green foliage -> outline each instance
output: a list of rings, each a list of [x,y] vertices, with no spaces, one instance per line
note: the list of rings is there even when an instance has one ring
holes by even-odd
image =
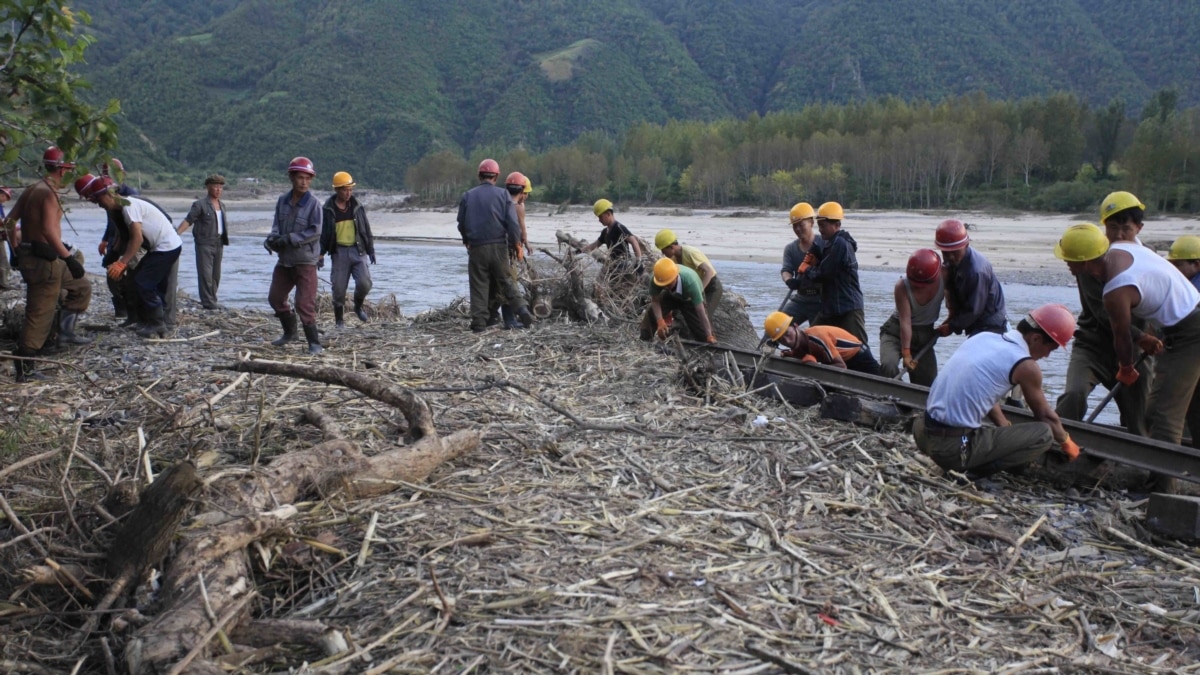
[[[34,167],[40,167],[41,152],[49,145],[57,144],[68,157],[85,164],[116,145],[117,126],[112,118],[120,110],[117,101],[112,99],[98,108],[88,105],[78,92],[89,85],[70,69],[81,61],[90,40],[78,34],[80,25],[91,21],[87,13],[71,11],[62,0],[7,0],[0,4],[0,26],[7,28],[0,36],[0,90],[5,91],[5,105],[0,107],[0,157],[5,168],[0,175],[7,176],[23,154]]]

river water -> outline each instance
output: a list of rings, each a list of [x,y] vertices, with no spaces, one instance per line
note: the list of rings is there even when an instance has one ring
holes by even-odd
[[[377,265],[371,267],[375,298],[393,293],[404,312],[410,315],[442,306],[468,293],[466,251],[460,246],[376,241]],[[234,236],[224,254],[220,299],[225,305],[269,311],[266,296],[275,259],[262,246],[262,235]],[[760,329],[766,315],[776,310],[788,291],[779,279],[779,264],[771,263],[719,260],[714,262],[726,288],[747,298],[750,320]],[[874,352],[878,355],[878,328],[893,312],[893,287],[900,272],[864,270],[859,273],[865,301],[866,324]],[[1046,303],[1061,303],[1077,313],[1080,307],[1077,291],[1072,287],[1009,283],[1004,284],[1007,312],[1013,322],[1032,309]],[[84,250],[88,272],[103,274],[96,248],[104,229],[103,211],[85,204],[73,206],[69,213],[70,225],[64,225],[64,237]],[[1063,387],[1068,359],[1066,350],[1057,350],[1041,362],[1047,398],[1053,403]],[[179,277],[179,290],[195,297],[197,292],[193,245],[189,234],[185,234]],[[270,220],[270,211],[234,211],[229,214],[232,232]],[[940,340],[936,347],[939,363],[944,364],[963,339],[960,335]],[[1097,421],[1117,425],[1116,405],[1109,405]],[[328,292],[329,266],[320,273],[320,291]],[[1093,392],[1089,408],[1097,404],[1106,391],[1100,388]],[[171,215],[177,224],[186,213],[171,210]],[[108,303],[97,300],[95,307],[106,307]]]

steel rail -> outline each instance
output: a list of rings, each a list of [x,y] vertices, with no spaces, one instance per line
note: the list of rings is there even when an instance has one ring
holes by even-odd
[[[754,351],[717,344],[684,341],[685,346],[730,353],[739,367],[753,369],[759,372],[786,378],[812,380],[829,389],[893,401],[898,405],[917,410],[925,410],[928,388],[908,383],[820,364],[805,364],[792,359],[763,355]],[[1200,482],[1200,450],[1130,434],[1110,427],[1063,419],[1062,424],[1087,455],[1193,482]],[[1035,421],[1031,412],[1027,409],[1003,406],[1004,413],[1015,424]]]

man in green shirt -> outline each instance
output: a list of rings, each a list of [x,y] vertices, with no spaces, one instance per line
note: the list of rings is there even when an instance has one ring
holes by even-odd
[[[723,287],[712,264],[705,254],[695,247],[680,244],[674,232],[668,229],[663,229],[656,234],[655,244],[664,257],[671,259],[677,264],[691,269],[699,276],[703,288],[704,302],[707,311],[714,312],[718,306],[723,295]]]
[[[705,306],[704,289],[699,275],[690,268],[679,266],[669,258],[662,258],[655,264],[650,289],[651,303],[640,324],[640,338],[647,342],[656,335],[661,339],[666,339],[670,333],[674,312],[679,311],[682,315],[690,333],[697,338],[702,336],[710,343],[717,343]]]

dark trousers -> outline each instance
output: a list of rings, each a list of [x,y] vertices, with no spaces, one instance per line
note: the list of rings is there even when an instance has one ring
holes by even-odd
[[[880,374],[885,377],[894,378],[900,373],[902,352],[899,319],[893,315],[880,327]],[[918,359],[917,368],[909,374],[909,380],[912,384],[930,386],[937,375],[938,367],[935,351],[932,347]],[[914,358],[928,345],[935,344],[938,337],[932,326],[917,326],[913,325],[910,346]]]
[[[162,252],[156,251],[148,253],[142,258],[134,272],[134,283],[137,289],[139,298],[143,306],[151,311],[162,306],[165,313],[172,271],[176,266],[181,253],[181,246],[169,251]]]
[[[782,311],[792,317],[794,325],[799,325],[812,320],[818,315],[820,304],[820,294],[804,295],[806,291],[802,290],[792,294]]]
[[[707,336],[704,329],[696,306],[673,293],[663,292],[660,298],[661,313],[665,319],[677,312],[681,315],[687,328],[691,340],[703,341]],[[651,306],[648,306],[644,314],[639,327],[639,335],[642,341],[649,341],[655,336],[657,329],[657,323]]]
[[[839,327],[849,332],[865,345],[869,344],[866,330],[864,313],[862,309],[857,309],[838,315],[829,315],[821,314],[810,320],[810,325],[814,326],[821,325],[829,325]]]
[[[199,297],[202,304],[205,308],[214,308],[218,306],[218,293],[221,276],[221,267],[223,256],[223,249],[222,242],[218,239],[212,242],[195,241],[195,252]]]
[[[476,329],[486,327],[489,314],[489,289],[495,284],[498,299],[515,311],[526,306],[526,302],[518,290],[513,279],[507,245],[502,243],[495,244],[471,245],[468,251],[468,268],[470,292],[470,304],[471,326]]]
[[[855,356],[845,362],[848,370],[874,375],[880,375],[880,364],[876,361],[867,345],[864,345]]]
[[[714,276],[709,283],[704,289],[704,303],[710,319],[718,307],[723,296],[723,286],[719,277]]]
[[[317,265],[297,265],[290,267],[277,264],[274,269],[267,299],[276,315],[284,315],[292,313],[292,306],[289,302],[289,294],[295,288],[295,310],[303,325],[316,325]]]
[[[354,302],[356,306],[363,302],[373,285],[369,269],[369,260],[367,256],[358,252],[357,246],[338,246],[331,252],[332,266],[331,275],[332,297],[332,304],[336,307],[344,307],[350,278],[353,277],[355,283]]]

